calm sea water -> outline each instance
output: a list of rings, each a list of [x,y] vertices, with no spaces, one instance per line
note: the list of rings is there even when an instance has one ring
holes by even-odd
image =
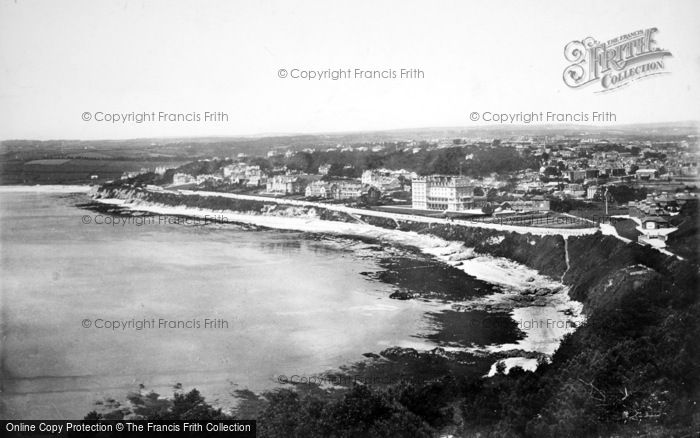
[[[75,206],[88,200],[85,194],[0,192],[0,291],[2,388],[0,418],[45,419],[81,419],[98,401],[108,397],[121,398],[141,384],[166,394],[176,382],[187,388],[196,387],[211,401],[226,406],[233,403],[232,390],[245,388],[258,391],[275,387],[277,375],[312,375],[363,359],[363,352],[378,352],[392,345],[431,349],[436,345],[423,335],[433,330],[428,313],[440,308],[441,304],[388,299],[393,288],[359,273],[381,269],[372,258],[362,257],[334,241],[305,239],[301,233],[276,231],[247,231],[231,225],[193,226],[164,224],[112,226],[83,223],[83,217],[97,214]],[[125,330],[94,327],[97,319],[108,321],[150,320],[199,321],[200,328]],[[203,328],[204,319],[224,319],[229,327]],[[82,327],[85,319],[91,321],[91,328]]]

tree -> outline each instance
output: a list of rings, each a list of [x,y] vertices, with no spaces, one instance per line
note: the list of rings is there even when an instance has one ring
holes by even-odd
[[[150,420],[231,420],[236,418],[223,412],[221,408],[213,408],[204,398],[197,389],[192,389],[188,394],[176,389],[171,399],[160,398],[159,394],[152,392],[145,394],[132,394],[128,397],[131,404],[135,406],[133,414],[139,419]],[[121,409],[104,414],[100,414],[95,411],[90,412],[83,418],[87,420],[108,419],[122,419],[125,412]]]
[[[404,191],[406,185],[411,183],[412,182],[403,175],[399,175],[399,177],[397,178],[400,185],[401,191]]]
[[[544,170],[543,174],[547,177],[553,177],[561,175],[561,170],[557,167],[551,166],[547,166]]]
[[[314,162],[313,157],[310,153],[306,152],[298,152],[288,159],[286,162],[287,167],[290,169],[308,173],[312,173],[316,171],[317,167],[318,166],[314,167]]]

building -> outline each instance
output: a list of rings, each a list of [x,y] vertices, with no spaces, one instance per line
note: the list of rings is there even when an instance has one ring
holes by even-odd
[[[397,190],[401,188],[401,184],[397,175],[404,175],[399,172],[395,172],[371,170],[367,170],[362,173],[361,182],[364,184],[376,187],[382,191],[385,192],[393,190]]]
[[[583,172],[585,172],[585,179],[594,179],[598,178],[600,173],[598,169],[587,169]]]
[[[202,175],[197,175],[196,179],[196,183],[199,184],[203,184],[208,182],[210,183],[214,183],[214,184],[223,182],[223,178],[219,175],[213,174],[200,174]]]
[[[361,178],[361,182],[364,184],[371,184],[376,180],[378,180],[380,176],[379,173],[373,170],[365,170],[362,174]]]
[[[223,177],[229,182],[235,184],[246,184],[247,186],[256,187],[265,184],[265,174],[258,165],[248,165],[244,163],[236,163],[223,167],[222,170]]]
[[[587,198],[590,199],[594,199],[595,196],[598,191],[598,186],[596,185],[592,185],[588,187],[587,188]]]
[[[573,197],[577,198],[581,198],[587,195],[587,192],[581,184],[576,184],[570,183],[572,184],[566,184],[563,191],[564,194]]]
[[[657,205],[652,194],[649,194],[645,199],[636,202],[632,201],[628,203],[628,207],[629,215],[634,218],[639,218],[655,216],[667,216],[668,214],[661,206]]]
[[[318,169],[318,173],[322,175],[327,175],[331,169],[331,164],[321,164]]]
[[[681,209],[685,206],[689,206],[697,209],[698,201],[698,197],[696,194],[692,194],[686,191],[682,193],[678,193],[675,195],[677,206]]]
[[[670,226],[669,222],[665,218],[658,216],[648,216],[640,219],[639,224],[636,228],[641,234],[638,238],[638,242],[644,244],[660,248],[666,247],[667,236],[678,229]]]
[[[656,178],[659,172],[655,169],[637,169],[635,173],[637,178],[640,179],[649,179]]]
[[[648,194],[645,199],[635,202],[633,201],[628,203],[629,215],[633,217],[640,218],[651,216],[655,216],[666,217],[675,214],[683,209],[687,205],[697,208],[698,200],[697,195],[686,192],[673,194],[663,193],[660,195]]]
[[[266,187],[266,192],[272,194],[280,195],[299,194],[303,192],[304,186],[303,181],[296,176],[290,175],[278,175],[267,180]]]
[[[246,181],[246,185],[252,187],[256,187],[264,184],[265,180],[265,175],[261,169],[259,165],[254,165],[250,166],[247,166],[244,173]]]
[[[363,193],[363,184],[358,181],[340,181],[331,185],[330,190],[331,195],[334,199],[338,200],[342,200],[357,199],[361,197]]]
[[[173,176],[173,184],[176,185],[181,185],[195,183],[196,179],[191,175],[183,173],[175,173]]]
[[[467,178],[453,176],[434,175],[430,176],[417,178],[412,181],[412,207],[416,209],[421,209],[451,211],[462,211],[470,209],[474,207],[474,188]]]
[[[502,212],[516,213],[546,212],[550,211],[550,201],[542,199],[534,200],[516,200],[506,201],[500,204],[496,209],[495,214]]]
[[[626,175],[627,173],[624,167],[606,167],[602,169],[601,168],[600,173],[601,175],[605,175],[609,177],[621,177]]]
[[[246,165],[243,163],[233,163],[222,168],[222,173],[224,178],[231,178],[235,175],[239,175],[245,173]]]
[[[583,182],[586,178],[586,171],[584,170],[571,170],[573,171],[568,171],[567,174],[568,180],[572,183]]]
[[[305,197],[310,198],[326,198],[331,197],[330,184],[322,181],[314,181],[307,186],[305,190]]]

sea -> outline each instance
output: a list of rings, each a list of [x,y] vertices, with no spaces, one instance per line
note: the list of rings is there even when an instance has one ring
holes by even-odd
[[[229,224],[205,224],[183,220],[128,221],[81,207],[90,201],[86,191],[7,187],[0,190],[0,419],[80,419],[92,410],[144,388],[168,395],[176,385],[197,389],[213,404],[226,408],[236,405],[236,390],[264,391],[281,386],[281,379],[309,377],[365,359],[364,353],[378,353],[391,346],[429,350],[438,346],[434,315],[448,305],[438,300],[399,300],[388,298],[396,287],[366,274],[384,269],[372,251],[362,250],[362,243],[292,231],[256,229]],[[471,326],[469,330],[481,343],[490,343],[489,329],[500,343],[516,341],[486,326]]]

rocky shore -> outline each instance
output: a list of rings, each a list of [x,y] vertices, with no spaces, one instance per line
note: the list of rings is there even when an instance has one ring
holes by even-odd
[[[559,254],[563,262],[563,238],[556,236],[533,236],[494,230],[472,229],[452,225],[443,227],[402,221],[387,221],[371,216],[356,217],[339,211],[308,206],[286,205],[276,200],[267,201],[212,196],[186,195],[133,188],[118,187],[97,189],[92,196],[97,202],[124,210],[147,212],[153,214],[222,216],[229,222],[250,226],[297,230],[384,243],[418,251],[422,256],[414,259],[404,258],[397,264],[394,256],[380,258],[383,271],[365,274],[371,278],[397,286],[390,298],[399,300],[422,299],[440,300],[451,305],[451,310],[434,316],[434,322],[445,331],[456,330],[456,334],[434,336],[433,341],[451,348],[491,351],[503,357],[504,352],[530,351],[542,355],[552,354],[562,337],[573,330],[582,321],[580,305],[570,300],[567,294],[568,288],[553,278],[563,274],[557,266],[542,274],[535,267],[546,263],[536,256],[547,252],[549,257],[555,259]],[[465,345],[459,332],[468,332],[459,321],[467,320],[471,324],[480,324],[472,319],[481,312],[493,312],[506,315],[510,312],[519,319],[566,320],[572,323],[561,327],[521,331],[520,341],[497,345]],[[504,326],[497,329],[512,332],[513,328]],[[511,259],[508,247],[516,256]]]

